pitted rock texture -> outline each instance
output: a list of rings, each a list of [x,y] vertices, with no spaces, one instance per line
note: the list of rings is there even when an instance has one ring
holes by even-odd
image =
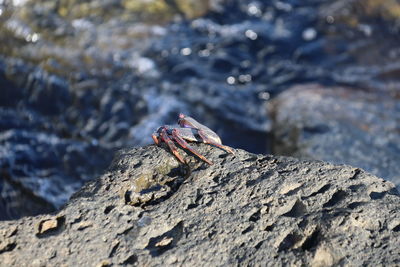
[[[64,208],[56,214],[22,218],[17,221],[0,221],[0,266],[44,265],[59,266],[109,266],[113,265],[160,266],[170,265],[199,266],[256,265],[283,266],[372,265],[391,265],[400,264],[400,212],[400,197],[393,184],[378,178],[358,168],[315,161],[304,161],[292,158],[253,154],[237,149],[235,155],[228,154],[217,148],[202,144],[193,146],[215,163],[210,166],[187,154],[188,165],[181,165],[164,147],[148,146],[119,152],[108,171],[100,178],[90,182],[72,198]]]

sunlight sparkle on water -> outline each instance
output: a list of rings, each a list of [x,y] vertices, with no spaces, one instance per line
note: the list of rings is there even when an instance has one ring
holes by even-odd
[[[206,57],[210,56],[210,51],[207,49],[203,49],[205,50],[200,50],[198,53],[199,56],[202,57]]]
[[[38,35],[40,34],[35,33],[31,33],[33,34],[28,34],[25,39],[28,42],[32,42],[34,43],[38,41],[40,36]]]
[[[233,85],[236,81],[235,77],[231,76],[229,76],[226,80],[228,84]]]
[[[313,28],[309,28],[305,29],[302,33],[302,38],[307,41],[310,41],[316,38],[317,34],[316,30]]]
[[[251,40],[256,40],[258,37],[257,33],[250,29],[248,29],[247,31],[246,29],[245,36]]]
[[[238,80],[243,83],[247,83],[252,81],[252,76],[249,74],[241,74],[240,76],[239,74]]]
[[[182,55],[187,56],[191,54],[192,52],[191,48],[187,47],[183,48],[182,48],[180,52],[181,52]]]
[[[247,11],[249,15],[253,15],[254,16],[259,17],[263,14],[262,13],[260,9],[258,4],[256,3],[250,3],[248,6],[248,7]]]

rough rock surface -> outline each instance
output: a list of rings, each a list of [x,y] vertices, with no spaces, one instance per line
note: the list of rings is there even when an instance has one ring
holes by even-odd
[[[65,207],[56,214],[23,218],[17,221],[0,221],[0,266],[40,266],[46,264],[54,266],[106,266],[113,265],[164,266],[169,264],[204,266],[219,266],[262,263],[273,266],[303,265],[324,266],[337,264],[358,266],[367,264],[372,266],[400,264],[399,248],[400,238],[400,197],[393,184],[353,167],[267,155],[255,155],[238,149],[234,155],[206,145],[194,145],[205,155],[213,161],[215,165],[209,166],[190,156],[188,165],[180,165],[166,149],[153,145],[120,152],[109,169],[101,178],[89,182],[82,190],[75,194]]]
[[[334,87],[326,87],[314,84],[296,86],[284,92],[276,99],[273,111],[274,115],[274,153],[314,159],[360,167],[378,176],[388,180],[400,187],[400,103],[395,97],[375,92],[369,92],[354,88]]]

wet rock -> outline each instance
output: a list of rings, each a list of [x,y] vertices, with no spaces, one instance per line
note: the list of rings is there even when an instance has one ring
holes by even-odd
[[[342,23],[354,28],[362,29],[361,25],[364,24],[365,26],[374,27],[379,25],[368,24],[369,20],[374,19],[383,20],[379,23],[386,21],[392,23],[390,30],[399,30],[397,23],[400,19],[400,15],[396,12],[400,7],[399,3],[395,1],[384,1],[374,0],[362,1],[358,0],[354,1],[345,0],[343,1],[339,1],[332,3],[325,3],[321,10],[321,15],[329,15],[334,16],[337,23]],[[369,29],[373,31],[378,29]]]
[[[76,191],[84,182],[92,177],[94,167],[98,169],[97,163],[103,162],[107,162],[107,155],[102,155],[102,159],[94,157],[86,157],[84,154],[95,152],[106,151],[99,146],[91,144],[87,145],[83,143],[60,138],[55,135],[38,132],[30,132],[23,130],[9,130],[0,133],[1,154],[0,159],[0,165],[2,177],[3,178],[0,182],[0,189],[2,193],[2,197],[7,200],[4,204],[4,210],[0,217],[5,219],[10,218],[16,218],[22,215],[34,215],[51,211],[65,203],[72,193]]]
[[[363,265],[394,265],[399,262],[398,244],[400,240],[399,221],[400,195],[392,183],[385,181],[359,169],[350,166],[267,155],[256,155],[237,149],[233,155],[211,146],[193,144],[199,151],[215,163],[211,166],[180,150],[188,160],[188,165],[181,165],[165,147],[149,146],[120,151],[106,173],[101,177],[86,184],[59,213],[52,216],[27,217],[16,221],[0,222],[0,229],[8,229],[18,249],[3,249],[0,253],[0,262],[26,266],[45,255],[47,265],[89,265],[95,263],[99,266],[122,265],[142,265],[155,266],[173,264],[218,266],[252,264],[267,262],[273,265],[283,265],[287,264],[321,266],[340,264]],[[126,187],[140,192],[160,183],[165,178],[171,194],[142,206],[134,206],[126,202],[123,192]],[[42,234],[39,239],[35,236],[38,230],[31,226],[40,221]],[[57,231],[46,232],[57,227]],[[9,233],[1,236],[11,237]]]
[[[17,85],[7,78],[6,67],[4,63],[0,61],[0,85],[2,89],[2,94],[0,98],[0,105],[2,106],[11,107],[17,105],[19,99],[21,99],[23,94],[22,89],[17,87]]]
[[[35,215],[43,213],[47,213],[55,211],[55,207],[50,203],[43,198],[34,194],[21,183],[13,179],[9,172],[3,170],[1,173],[2,180],[0,182],[0,187],[2,200],[0,203],[0,220],[8,220],[14,218],[18,218],[22,215]]]
[[[400,106],[397,99],[378,92],[371,92],[359,90],[353,88],[333,87],[325,87],[311,84],[302,86],[297,86],[281,94],[275,101],[272,111],[275,120],[273,129],[275,141],[273,150],[279,154],[322,160],[334,163],[347,164],[362,168],[378,176],[391,181],[400,187],[400,165],[400,130],[398,122],[400,118]]]
[[[399,57],[396,51],[395,45],[398,41],[393,35],[397,35],[400,30],[399,24],[400,18],[397,11],[400,6],[397,1],[361,0],[343,0],[322,3],[318,11],[319,21],[316,27],[320,33],[326,37],[325,42],[322,46],[330,50],[330,54],[336,57],[336,64],[329,66],[332,76],[336,83],[365,88],[372,90],[378,90],[385,91],[398,96],[399,92],[398,80],[397,79],[399,71]],[[378,42],[381,38],[385,38],[385,42]]]
[[[210,9],[209,0],[193,1],[195,0],[185,1],[179,1],[181,0],[171,1],[137,1],[133,2],[124,0],[126,1],[122,1],[122,5],[127,11],[131,11],[131,16],[140,16],[141,20],[148,21],[157,21],[158,23],[162,21],[168,21],[172,19],[174,15],[179,14],[187,18],[191,19],[205,14]]]
[[[67,201],[71,194],[81,187],[84,182],[90,179],[111,160],[113,148],[116,144],[112,146],[100,144],[96,138],[98,134],[100,126],[85,129],[81,128],[86,122],[85,110],[91,110],[90,114],[94,117],[92,106],[85,105],[82,98],[67,85],[66,81],[55,75],[51,75],[40,68],[31,67],[20,60],[0,58],[0,87],[5,89],[5,94],[0,94],[0,100],[2,104],[0,108],[0,167],[2,178],[0,182],[1,201],[0,208],[0,219],[12,219],[28,215],[35,215],[55,210]],[[139,114],[137,107],[129,108],[136,100],[128,100],[122,103],[117,101],[118,92],[111,94],[115,107],[100,112],[103,120],[112,120],[115,124],[108,124],[104,131],[104,141],[113,143],[129,135],[127,124],[134,123],[135,118],[131,116],[127,117],[127,113],[132,112]],[[73,116],[75,110],[74,105],[86,107],[75,121]],[[79,101],[75,102],[70,101],[74,97],[78,97]],[[95,104],[91,98],[90,105]],[[128,122],[119,122],[124,119]]]
[[[55,116],[66,109],[70,103],[70,97],[67,83],[56,76],[43,77],[43,72],[39,71],[35,73],[31,73],[29,77],[27,82],[29,87],[27,87],[33,91],[28,92],[29,97],[27,101],[28,105],[32,106],[37,110],[47,115]],[[46,81],[46,84],[42,83]]]

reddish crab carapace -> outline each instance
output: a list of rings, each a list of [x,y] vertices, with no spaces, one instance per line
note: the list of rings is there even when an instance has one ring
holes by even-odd
[[[164,141],[167,144],[171,151],[177,158],[181,163],[186,163],[184,159],[178,152],[174,142],[178,143],[181,147],[188,150],[201,159],[210,165],[214,164],[206,158],[186,142],[186,140],[192,142],[200,142],[213,145],[218,147],[224,150],[229,153],[234,153],[232,149],[228,147],[223,145],[219,136],[212,130],[196,121],[196,120],[181,113],[179,114],[178,125],[181,127],[172,127],[167,125],[159,127],[156,132],[152,133],[152,138],[157,145]]]

